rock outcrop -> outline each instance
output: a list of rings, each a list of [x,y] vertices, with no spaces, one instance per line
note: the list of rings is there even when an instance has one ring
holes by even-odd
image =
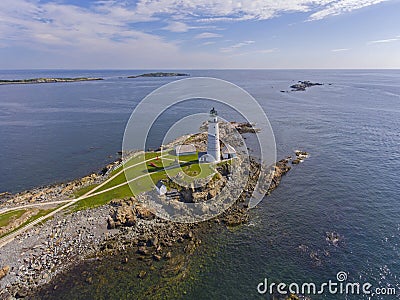
[[[8,266],[4,266],[4,267],[0,269],[0,280],[6,276],[9,272],[10,271],[10,267]]]
[[[134,197],[127,199],[116,199],[111,201],[110,204],[113,207],[109,216],[107,220],[107,224],[109,229],[114,229],[122,226],[125,227],[131,227],[136,225],[137,218],[145,220],[150,220],[154,219],[155,215],[148,209],[139,204]]]
[[[137,75],[129,76],[126,78],[131,78],[148,77],[182,77],[191,76],[188,74],[184,73],[180,73],[162,72],[155,72],[153,73],[148,73]]]
[[[107,224],[109,229],[114,229],[119,227],[124,226],[130,227],[136,225],[136,215],[134,209],[132,205],[132,201],[128,200],[114,200],[110,203],[113,208],[110,215],[107,220]]]
[[[309,87],[323,85],[322,83],[315,83],[308,81],[297,81],[299,82],[295,84],[290,86],[292,89],[292,91],[304,91]]]

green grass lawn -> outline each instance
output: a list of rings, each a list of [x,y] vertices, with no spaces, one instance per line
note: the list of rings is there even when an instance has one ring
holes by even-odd
[[[113,199],[120,199],[129,197],[152,190],[158,181],[172,177],[183,171],[186,175],[184,180],[190,183],[196,179],[205,178],[215,173],[214,169],[210,165],[206,164],[199,165],[197,161],[197,154],[179,157],[180,165],[175,168],[173,167],[176,163],[178,157],[164,152],[164,156],[170,159],[162,159],[159,152],[146,152],[148,153],[138,155],[125,163],[125,171],[120,174],[99,189],[95,191],[95,193],[107,190],[108,189],[123,184],[117,188],[107,191],[101,194],[92,196],[81,200],[74,205],[72,209],[74,211],[97,207],[107,204]],[[91,187],[87,187],[78,191],[76,195],[82,195],[89,191]],[[144,159],[153,159],[145,163]],[[119,167],[118,171],[123,170]],[[128,179],[131,183],[127,184]],[[163,170],[167,167],[167,171]]]
[[[21,217],[26,211],[27,210],[22,209],[20,210],[16,210],[5,213],[0,215],[0,227],[3,227],[8,225],[12,219],[17,219]]]
[[[162,171],[166,167],[172,166],[175,162],[168,160],[155,159],[148,162],[144,163],[145,162],[139,163],[135,166],[127,169],[112,180],[96,191],[97,192],[102,191],[120,184],[124,183],[128,180],[131,180],[144,175],[148,173],[154,173],[152,172]],[[144,189],[140,189],[141,192]],[[133,166],[134,164],[130,165]],[[141,179],[138,180],[141,181]]]
[[[93,208],[104,205],[108,203],[113,199],[120,199],[128,197],[133,196],[133,195],[128,184],[126,184],[126,185],[104,193],[86,198],[78,202],[72,207],[72,211],[76,211],[83,210],[91,208]]]
[[[167,150],[163,151],[163,157],[170,159],[182,161],[189,162],[189,161],[193,162],[197,162],[198,160],[198,153],[196,152],[195,154],[179,156],[176,156],[174,151],[165,151]]]
[[[149,191],[153,189],[155,184],[160,180],[167,179],[167,175],[165,171],[158,171],[160,172],[151,173],[130,183],[108,191],[101,194],[96,195],[83,199],[76,203],[73,207],[73,211],[84,210],[84,209],[93,208],[104,205],[108,203],[114,199],[120,199],[130,197],[145,192]],[[116,186],[111,183],[118,183],[118,184],[126,182],[126,180],[123,180],[125,174],[121,174],[121,177],[119,176],[109,183],[111,187],[112,186]],[[169,171],[169,176],[175,176],[181,169],[173,169]],[[106,186],[99,189],[102,190],[106,189]]]
[[[124,167],[126,168],[128,167],[144,161],[150,159],[155,158],[161,155],[161,152],[147,152],[135,156],[130,159],[126,162],[124,163]]]
[[[150,173],[146,176],[140,178],[122,186],[94,196],[81,200],[76,204],[75,204],[73,209],[74,211],[97,207],[107,204],[113,199],[120,199],[129,197],[152,190],[155,184],[160,180],[164,180],[170,177],[176,176],[180,172],[184,171],[184,173],[188,175],[184,180],[190,183],[195,179],[208,177],[214,173],[214,169],[206,164],[199,166],[199,164],[191,164],[193,165],[188,165],[182,168],[174,168],[168,170],[168,176],[166,171],[161,171]],[[122,173],[96,192],[98,192],[117,185],[127,182],[124,173]],[[142,175],[144,171],[142,169],[140,173]]]
[[[79,189],[74,192],[74,196],[77,198],[85,194],[99,185],[100,184],[93,184],[85,187],[83,187]]]
[[[192,165],[183,166],[183,168],[182,169],[185,174],[191,177],[195,177],[197,176],[201,177],[200,174],[202,170],[199,164],[190,164]],[[201,174],[201,175],[205,175],[206,174]],[[206,170],[206,168],[203,169]]]
[[[124,164],[125,171],[120,174],[115,178],[95,192],[101,191],[126,182],[127,179],[130,180],[142,175],[146,174],[146,168],[149,173],[163,170],[165,168],[170,167],[175,164],[175,161],[186,162],[194,163],[197,162],[197,154],[193,155],[184,156],[178,157],[174,155],[170,154],[165,154],[169,151],[164,151],[163,154],[167,159],[160,158],[162,152],[149,152],[143,153],[133,157]],[[80,189],[74,192],[75,197],[79,197],[90,191],[98,185],[94,184]],[[124,169],[118,168],[110,173],[109,177],[113,176]],[[153,159],[147,162],[143,161],[148,159]],[[187,175],[194,176],[189,174]]]
[[[146,153],[143,153],[133,157],[126,162],[123,166],[126,168],[131,167],[124,171],[127,172],[129,178],[133,178],[144,174],[145,165],[144,160],[147,159],[155,158],[160,155],[160,152],[150,152]],[[122,183],[126,181],[124,172],[123,172],[120,174],[106,185],[95,191],[101,191],[114,186]],[[86,187],[81,188],[74,192],[75,197],[80,197],[94,188],[98,186],[98,184],[94,184]],[[120,167],[110,173],[108,177],[111,177],[124,169]],[[138,166],[130,167],[135,165],[138,164]]]
[[[192,155],[188,155],[180,156],[178,157],[180,161],[191,162],[197,162],[198,160],[198,155],[197,153]]]
[[[142,153],[135,156],[134,156],[124,163],[123,167],[127,168],[136,164],[143,162],[148,159],[155,158],[161,155],[161,152],[145,152],[147,153]],[[111,172],[109,175],[110,177],[116,174],[122,170],[122,167],[119,167]]]
[[[160,152],[146,152],[145,155],[146,160],[152,158],[156,158],[157,156],[161,156],[162,153]]]
[[[157,159],[147,162],[147,169],[149,173],[162,170],[165,168],[167,168],[178,164],[178,160],[172,159],[164,159],[161,158]]]
[[[191,164],[183,164],[182,166],[182,170],[185,175],[184,180],[188,183],[190,183],[197,179],[203,179],[208,177],[212,175],[216,172],[214,168],[209,164],[208,164],[189,163]]]

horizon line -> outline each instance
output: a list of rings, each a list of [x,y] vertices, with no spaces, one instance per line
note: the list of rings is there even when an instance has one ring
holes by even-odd
[[[400,70],[400,68],[392,67],[394,68],[9,68],[1,69],[0,71],[22,71],[35,70],[39,71],[56,70],[82,71],[144,71],[179,71],[192,70],[196,71],[207,70],[217,71],[230,70]]]

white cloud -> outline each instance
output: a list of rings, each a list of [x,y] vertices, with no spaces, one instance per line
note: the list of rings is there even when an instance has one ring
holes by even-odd
[[[166,26],[161,29],[167,30],[173,32],[185,32],[190,31],[188,30],[192,28],[188,26],[188,25],[182,22],[171,22]]]
[[[198,34],[194,37],[197,39],[202,39],[219,38],[223,36],[220,34],[208,32],[205,32]]]
[[[110,67],[124,67],[148,64],[146,66],[166,64],[166,58],[175,58],[184,61],[192,55],[199,55],[194,53],[182,54],[177,43],[168,41],[158,35],[150,34],[133,29],[126,21],[120,19],[129,17],[124,10],[111,13],[96,9],[95,11],[74,6],[56,3],[33,4],[25,0],[1,0],[0,5],[0,40],[3,47],[18,47],[26,49],[25,55],[29,56],[32,50],[49,54],[43,56],[43,62],[38,60],[38,64],[53,60],[57,67],[65,66],[70,67],[97,67],[95,63]],[[173,60],[169,59],[168,63],[172,64]],[[2,60],[1,65],[7,64]]]
[[[140,0],[136,5],[120,0],[94,2],[90,8],[84,8],[74,5],[63,4],[57,1],[44,3],[35,0],[0,0],[0,35],[3,44],[8,44],[4,40],[21,42],[33,39],[37,42],[50,43],[54,44],[58,41],[63,44],[68,43],[72,44],[87,39],[96,38],[116,40],[123,38],[119,33],[121,30],[130,31],[133,35],[142,36],[139,31],[135,31],[132,27],[135,22],[145,22],[165,19],[166,14],[171,21],[167,26],[160,28],[174,32],[186,32],[191,29],[206,28],[212,28],[208,26],[191,26],[195,22],[202,22],[232,21],[258,19],[268,19],[286,12],[313,12],[309,20],[316,20],[383,2],[389,0],[292,0],[286,1],[264,0],[232,0],[228,1],[202,0]],[[218,33],[204,32],[196,36],[196,38],[213,38],[222,37]]]
[[[227,47],[221,48],[220,51],[225,53],[229,52],[233,52],[233,51],[243,47],[246,46],[250,45],[255,43],[255,41],[248,40],[250,41],[244,41]]]
[[[329,16],[333,16],[338,15],[349,12],[366,7],[380,3],[389,1],[391,0],[341,0],[337,1],[315,1],[321,4],[326,5],[319,9],[318,11],[312,14],[309,19],[312,20],[319,20],[325,18]]]
[[[211,41],[206,42],[202,43],[203,47],[204,46],[215,44],[215,42]]]
[[[270,49],[262,49],[258,50],[250,51],[235,53],[229,56],[244,56],[248,55],[263,54],[268,54],[272,53],[277,52],[278,49],[277,48],[274,48]]]
[[[208,54],[181,51],[179,41],[170,41],[168,35],[162,36],[143,31],[135,24],[139,22],[153,22],[150,27],[175,32],[187,32],[194,29],[201,30],[192,35],[205,45],[210,45],[214,40],[228,47],[220,48],[220,52],[235,54],[245,52],[236,50],[263,51],[270,54],[271,49],[261,50],[249,46],[255,41],[246,41],[238,43],[216,40],[223,35],[215,33],[220,25],[215,23],[225,21],[263,20],[275,17],[285,13],[304,12],[310,14],[310,20],[318,20],[380,3],[389,0],[289,0],[285,1],[265,0],[140,0],[136,3],[126,0],[94,1],[87,7],[69,4],[67,0],[0,0],[0,47],[15,47],[15,49],[23,49],[29,57],[31,51],[54,54],[56,60],[63,62],[64,58],[74,59],[82,67],[88,67],[87,61],[96,67],[95,61],[105,63],[110,61],[110,67],[144,66],[149,67],[158,65],[167,67],[166,62],[173,67],[175,62],[183,62],[179,65],[184,65],[186,60],[194,68],[193,61],[202,64],[201,58],[206,59],[213,66],[217,66],[225,55],[220,53]],[[388,43],[400,39],[398,37],[392,39],[372,41],[369,44]],[[333,52],[346,51],[342,49],[333,49]],[[6,60],[0,59],[1,67]]]
[[[135,11],[141,15],[154,16],[165,14],[169,14],[174,16],[174,18],[189,19],[196,19],[204,22],[237,21],[249,20],[254,19],[263,20],[272,18],[286,12],[311,12],[310,20],[318,20],[329,16],[341,14],[390,0],[290,0],[286,1],[266,0],[232,0],[228,1],[224,0],[217,1],[213,0],[140,0]]]
[[[182,32],[187,32],[190,30],[196,29],[211,30],[224,30],[224,28],[219,27],[211,25],[195,26],[190,26],[187,24],[181,21],[175,21],[171,22],[168,22],[168,25],[162,28],[161,29],[173,32],[181,33]]]
[[[400,41],[400,37],[395,37],[397,38],[391,38],[387,39],[377,40],[367,42],[367,44],[376,44],[385,43],[389,43],[397,41]]]
[[[263,49],[254,51],[254,53],[268,54],[271,53],[275,52],[279,49],[275,48],[271,48],[273,49]]]
[[[351,49],[347,48],[339,48],[337,49],[332,49],[331,52],[341,52],[348,51]]]

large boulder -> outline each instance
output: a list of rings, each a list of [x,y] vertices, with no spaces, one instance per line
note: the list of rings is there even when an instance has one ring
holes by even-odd
[[[135,225],[136,223],[136,215],[133,206],[126,204],[128,203],[121,202],[120,205],[115,207],[111,213],[109,218],[108,219],[108,228],[111,229],[116,228],[121,226],[125,226],[130,227]]]
[[[152,211],[140,205],[136,205],[135,208],[136,216],[139,218],[147,220],[151,220],[154,219],[155,216]]]
[[[0,279],[4,278],[8,273],[10,271],[10,267],[8,266],[4,266],[4,267],[0,269]]]

